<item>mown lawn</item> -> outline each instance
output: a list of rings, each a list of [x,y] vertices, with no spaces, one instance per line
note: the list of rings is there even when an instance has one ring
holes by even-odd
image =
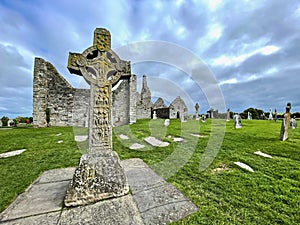
[[[300,224],[300,128],[289,130],[289,139],[284,142],[279,141],[280,122],[254,120],[250,121],[246,120],[242,121],[243,129],[234,130],[232,121],[226,123],[222,120],[209,120],[205,123],[195,120],[182,123],[177,120],[172,120],[168,128],[163,127],[163,120],[139,120],[136,124],[114,128],[114,150],[118,152],[121,159],[139,157],[169,182],[173,184],[198,206],[199,212],[173,224]],[[27,149],[23,154],[10,158],[0,159],[0,211],[4,210],[25,188],[45,170],[63,167],[75,166],[80,158],[83,146],[79,145],[80,151],[74,140],[73,129],[69,127],[65,128],[55,128],[0,130],[0,153],[10,150]],[[141,140],[150,135],[154,136],[162,140],[170,142],[169,146],[163,148],[155,147],[146,144]],[[254,173],[249,172],[234,165],[236,161],[246,163],[254,169]],[[144,144],[145,148],[138,150],[132,150],[128,147],[135,142]],[[272,159],[253,154],[258,150],[273,156]],[[185,141],[181,143],[172,142],[172,137],[183,137]],[[119,138],[119,134],[126,134],[131,139],[125,140]],[[190,134],[200,134],[199,138]],[[57,140],[65,140],[60,145]],[[62,132],[61,136],[55,135]]]

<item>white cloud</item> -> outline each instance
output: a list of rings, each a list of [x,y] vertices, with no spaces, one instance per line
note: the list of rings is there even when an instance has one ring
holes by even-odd
[[[254,52],[258,52],[264,55],[270,55],[278,51],[280,48],[276,46],[272,45],[268,45],[268,46],[263,47],[259,49],[256,51]]]
[[[214,11],[221,5],[222,1],[223,0],[209,0],[207,1],[208,5],[208,9],[211,11]]]
[[[234,84],[238,83],[237,79],[235,78],[231,78],[233,79],[230,79],[219,82],[219,85],[230,84]]]
[[[215,23],[213,24],[212,24],[208,27],[206,32],[204,36],[199,38],[197,42],[197,48],[201,51],[199,52],[203,52],[213,45],[213,44],[219,40],[222,35],[223,29],[221,24]]]

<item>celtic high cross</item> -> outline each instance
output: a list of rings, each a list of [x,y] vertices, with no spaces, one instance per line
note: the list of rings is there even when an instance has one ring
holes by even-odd
[[[82,54],[78,53],[69,53],[68,68],[70,72],[84,77],[88,84],[90,84],[91,92],[89,119],[89,138],[88,149],[90,153],[96,150],[112,149],[112,112],[111,114],[112,106],[112,87],[122,77],[131,75],[130,66],[130,62],[121,60],[111,49],[111,37],[109,31],[103,28],[96,28],[94,35],[94,40],[93,45],[85,50]]]
[[[90,85],[89,127],[88,146],[88,152],[81,157],[79,164],[74,173],[73,178],[68,188],[64,202],[66,206],[74,206],[90,204],[104,199],[123,196],[129,192],[129,187],[126,175],[122,167],[117,153],[112,148],[112,86],[118,82],[123,77],[131,76],[130,66],[130,62],[121,60],[111,49],[111,37],[109,31],[103,28],[97,28],[94,33],[94,43],[81,54],[77,53],[69,53],[68,68],[70,72],[82,76]]]

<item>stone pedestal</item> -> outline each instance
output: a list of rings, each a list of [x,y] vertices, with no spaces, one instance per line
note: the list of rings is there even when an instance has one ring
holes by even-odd
[[[123,196],[129,192],[129,187],[128,183],[127,178],[122,167],[118,156],[116,152],[109,150],[103,150],[95,154],[86,154],[81,157],[79,165],[75,171],[73,178],[70,184],[64,201],[66,206],[70,206],[87,205],[98,201],[104,199],[115,197]]]

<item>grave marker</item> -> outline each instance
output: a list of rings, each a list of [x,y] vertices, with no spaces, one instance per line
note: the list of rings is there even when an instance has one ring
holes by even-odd
[[[199,105],[200,104],[196,103],[195,108],[195,116],[196,120],[199,120]]]
[[[284,113],[284,119],[283,117],[282,124],[280,134],[280,140],[282,141],[286,141],[284,140],[288,139],[288,129],[290,124],[291,112],[290,114],[291,107],[291,103],[287,103],[285,115]]]
[[[240,115],[239,114],[235,114],[233,117],[234,123],[234,128],[238,129],[241,128],[242,128],[241,119]]]
[[[93,45],[81,53],[69,53],[68,68],[71,73],[83,76],[86,82],[90,84],[91,95],[90,100],[88,144],[88,153],[81,157],[79,165],[76,170],[72,181],[67,191],[65,199],[65,205],[70,206],[85,205],[96,202],[103,199],[122,196],[129,192],[128,182],[123,169],[120,164],[120,160],[116,152],[112,151],[112,86],[118,82],[121,77],[126,77],[131,75],[130,66],[130,62],[121,60],[116,53],[111,50],[111,37],[109,31],[103,28],[97,28],[94,32],[94,40]]]

